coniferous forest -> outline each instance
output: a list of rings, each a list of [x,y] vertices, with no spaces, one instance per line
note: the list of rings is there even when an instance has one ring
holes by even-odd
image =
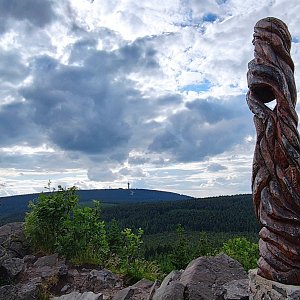
[[[244,195],[224,196],[196,199],[191,199],[172,201],[162,201],[135,203],[98,203],[96,208],[92,208],[94,205],[93,201],[81,201],[74,188],[66,190],[62,189],[49,194],[40,194],[39,198],[30,203],[28,210],[32,212],[26,214],[26,227],[30,237],[36,249],[50,251],[61,250],[62,254],[75,260],[87,262],[109,261],[111,269],[115,265],[108,258],[108,253],[116,253],[119,260],[119,271],[124,270],[132,276],[147,276],[147,272],[143,269],[146,264],[152,271],[154,265],[158,267],[156,274],[165,274],[174,269],[182,269],[194,258],[205,255],[214,255],[223,251],[241,262],[246,269],[255,267],[258,251],[258,235],[259,227],[254,214],[251,195]],[[24,220],[24,213],[7,216],[1,222],[20,221]],[[56,226],[53,230],[48,232],[47,240],[41,249],[41,237],[47,236],[44,231],[49,229],[49,222]],[[136,263],[133,272],[130,263],[133,249]],[[53,231],[60,238],[48,244]],[[98,253],[97,245],[101,241],[105,253]],[[87,245],[98,236],[97,240],[86,249],[82,245]],[[61,211],[65,213],[60,217],[50,215]],[[79,235],[87,240],[78,240],[76,246],[74,243]],[[50,220],[63,220],[60,225]],[[45,229],[41,231],[41,222],[45,222]],[[60,245],[57,249],[51,249],[52,245]],[[125,249],[131,249],[129,254],[123,253]],[[85,228],[93,228],[87,232],[81,230]],[[144,270],[138,275],[136,268]],[[128,245],[123,245],[126,240]]]

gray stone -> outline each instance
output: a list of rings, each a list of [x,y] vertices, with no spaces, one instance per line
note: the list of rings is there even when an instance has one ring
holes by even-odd
[[[166,276],[161,285],[154,294],[153,300],[178,299],[193,300],[217,300],[224,299],[224,294],[227,300],[232,299],[229,297],[235,297],[234,294],[240,288],[242,291],[241,283],[238,284],[231,281],[236,280],[247,279],[247,274],[239,262],[238,262],[224,254],[213,257],[199,257],[191,262],[184,271],[173,271],[167,276]],[[244,298],[236,298],[240,300]],[[224,285],[228,283],[228,286]]]
[[[133,296],[135,292],[136,288],[132,287],[127,287],[127,288],[120,290],[113,298],[113,300],[127,300],[132,299]]]
[[[252,300],[300,300],[300,286],[287,285],[270,280],[257,275],[257,269],[249,270],[249,299]]]
[[[39,289],[39,283],[34,282],[31,282],[24,284],[8,285],[0,287],[0,299],[3,300],[29,300],[38,299]]]
[[[24,263],[28,264],[32,264],[37,260],[36,256],[32,255],[25,255],[23,258]]]
[[[2,264],[2,268],[7,275],[8,277],[13,278],[19,274],[24,268],[24,262],[22,259],[18,258],[8,258],[10,259],[6,259]]]
[[[120,286],[119,282],[120,282],[119,278],[110,271],[106,269],[102,269],[102,270],[91,270],[84,285],[84,289],[92,291],[96,293],[104,289],[111,289],[115,287],[116,285]]]
[[[249,298],[249,293],[248,289],[249,285],[249,280],[247,279],[240,279],[236,280],[233,280],[227,283],[222,286],[223,290],[223,296],[224,300],[248,300]]]
[[[46,266],[49,267],[56,266],[58,261],[58,255],[56,252],[55,254],[47,256],[45,256],[38,258],[34,264],[34,267],[42,267]]]
[[[181,275],[180,282],[186,286],[186,293],[189,300],[199,300],[197,299],[209,300],[218,299],[223,293],[222,286],[226,283],[236,279],[243,279],[247,278],[247,274],[239,262],[224,254],[213,257],[200,257],[192,261],[187,267]]]
[[[0,267],[3,262],[7,259],[16,257],[21,258],[26,255],[29,249],[29,246],[27,242],[23,231],[24,223],[20,222],[14,222],[16,223],[11,223],[4,225],[0,227]]]
[[[103,300],[103,294],[100,293],[96,294],[92,292],[88,292],[80,293],[76,291],[69,294],[58,297],[53,297],[49,299],[56,300]]]
[[[185,285],[177,281],[172,281],[174,282],[170,282],[168,285],[158,288],[155,293],[153,297],[153,300],[184,300],[184,297]],[[197,298],[200,299],[202,298]]]
[[[163,282],[162,282],[160,287],[163,288],[168,285],[171,283],[169,282],[180,280],[181,275],[183,271],[184,270],[178,271],[179,270],[175,270],[171,271],[164,279]]]
[[[142,289],[150,289],[152,286],[154,282],[143,278],[143,279],[140,280],[133,285],[133,287],[139,288]]]

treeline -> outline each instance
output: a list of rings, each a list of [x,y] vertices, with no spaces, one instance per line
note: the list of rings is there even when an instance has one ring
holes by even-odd
[[[135,229],[142,227],[146,235],[155,234],[163,232],[174,232],[177,225],[182,224],[186,231],[226,232],[240,232],[257,233],[259,229],[254,213],[252,202],[251,195],[236,195],[232,196],[225,196],[169,202],[131,204],[124,204],[112,206],[103,206],[102,217],[106,222],[114,218],[118,221],[121,227],[129,227]]]

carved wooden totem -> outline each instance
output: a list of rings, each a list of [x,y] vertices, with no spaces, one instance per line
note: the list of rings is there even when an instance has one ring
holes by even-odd
[[[297,95],[294,78],[294,65],[290,56],[291,36],[285,23],[278,19],[270,17],[257,22],[254,29],[254,59],[249,62],[247,76],[249,90],[247,96],[247,103],[254,116],[254,122],[257,134],[257,139],[253,163],[252,185],[253,201],[257,217],[262,226],[260,233],[260,258],[258,264],[258,274],[265,278],[286,284],[300,285],[300,148],[299,135],[297,129],[298,119],[295,109]],[[266,103],[276,100],[276,106],[271,110]]]

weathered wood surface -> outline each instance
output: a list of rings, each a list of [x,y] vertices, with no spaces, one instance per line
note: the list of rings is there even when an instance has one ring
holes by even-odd
[[[257,134],[257,138],[253,164],[252,189],[254,206],[257,217],[262,226],[260,233],[260,258],[258,264],[258,274],[268,279],[287,284],[300,285],[300,149],[299,134],[297,130],[298,119],[295,109],[297,95],[294,78],[294,65],[290,55],[291,41],[291,36],[286,25],[281,20],[274,18],[266,18],[257,22],[254,29],[254,59],[249,62],[247,78],[249,90],[247,96],[247,103],[254,116],[254,122]],[[265,104],[273,100],[277,102],[273,110]]]

